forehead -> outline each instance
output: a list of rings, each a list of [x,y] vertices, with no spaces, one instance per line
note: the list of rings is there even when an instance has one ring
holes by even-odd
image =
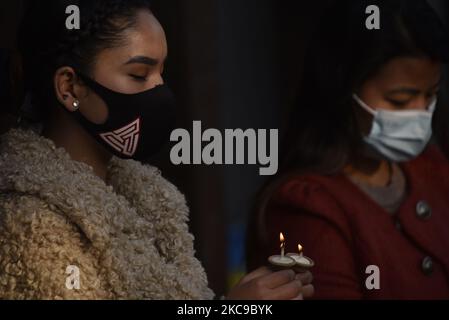
[[[167,43],[165,33],[158,20],[147,10],[140,10],[137,17],[137,22],[135,27],[127,30],[124,33],[125,42],[121,46],[104,50],[98,54],[97,61],[100,64],[106,64],[110,66],[119,66],[124,64],[131,58],[137,56],[145,56],[162,61],[167,57]]]
[[[161,25],[154,15],[145,10],[141,10],[138,15],[136,28],[128,30],[127,46],[130,51],[143,50],[153,58],[164,58],[167,54],[167,43],[165,33]]]
[[[401,57],[393,59],[385,64],[371,80],[377,84],[389,87],[399,85],[403,86],[424,87],[428,87],[436,84],[439,80],[441,76],[441,63],[427,58],[409,57]]]

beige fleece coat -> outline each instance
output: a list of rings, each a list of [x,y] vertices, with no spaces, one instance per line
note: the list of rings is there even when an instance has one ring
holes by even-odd
[[[106,183],[95,175],[91,167],[83,163],[73,161],[64,149],[55,147],[53,143],[30,130],[14,129],[1,137],[0,142],[0,298],[7,299],[209,299],[213,297],[212,291],[208,289],[206,275],[200,263],[194,256],[193,237],[188,230],[188,210],[184,196],[174,186],[164,179],[156,168],[131,160],[122,160],[114,157],[109,164]],[[76,290],[76,280],[79,279],[80,288]]]

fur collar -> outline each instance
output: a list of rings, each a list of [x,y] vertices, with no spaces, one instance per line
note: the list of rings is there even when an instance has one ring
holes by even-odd
[[[107,183],[96,176],[91,167],[83,163],[73,161],[64,149],[55,147],[53,142],[29,130],[13,129],[2,137],[0,145],[0,192],[9,192],[36,196],[46,202],[54,211],[64,215],[70,222],[76,224],[90,242],[102,267],[109,269],[109,280],[117,298],[184,299],[194,299],[211,298],[213,294],[207,287],[207,279],[201,264],[194,258],[193,237],[188,231],[188,209],[183,195],[171,184],[162,177],[158,169],[132,160],[124,160],[114,157],[109,164]]]

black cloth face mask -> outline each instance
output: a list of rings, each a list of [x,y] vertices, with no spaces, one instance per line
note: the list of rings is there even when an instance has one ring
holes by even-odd
[[[79,110],[72,113],[87,132],[114,155],[123,159],[133,159],[139,161],[146,161],[150,157],[158,153],[168,141],[171,133],[174,128],[176,119],[175,114],[175,99],[171,91],[165,84],[137,94],[127,94],[116,92],[105,87],[83,74],[77,73],[84,83],[98,95],[106,104],[108,111],[108,116],[105,124],[95,124],[86,119]]]

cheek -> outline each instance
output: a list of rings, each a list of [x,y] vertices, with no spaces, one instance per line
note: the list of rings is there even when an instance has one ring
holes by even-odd
[[[389,102],[384,99],[384,90],[373,84],[368,83],[362,87],[360,91],[359,96],[365,103],[373,109],[396,110]]]
[[[108,117],[108,109],[105,103],[99,96],[92,92],[90,92],[88,96],[82,101],[81,100],[80,111],[86,119],[93,123],[98,124],[104,124]]]
[[[111,75],[108,77],[101,78],[99,77],[96,81],[113,91],[124,94],[136,94],[153,88],[164,83],[160,72],[155,71],[147,75],[147,81],[142,81],[142,82],[132,79],[132,77],[123,74]]]
[[[96,76],[95,79],[96,81],[105,87],[113,91],[121,93],[131,93],[132,89],[131,82],[129,77],[117,71],[111,72],[113,71],[109,71]]]

